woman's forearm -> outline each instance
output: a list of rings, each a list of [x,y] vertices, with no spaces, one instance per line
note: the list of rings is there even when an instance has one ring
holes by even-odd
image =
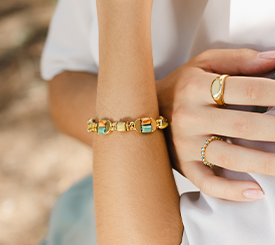
[[[95,74],[84,72],[65,71],[54,77],[49,83],[49,100],[51,116],[57,128],[66,134],[73,137],[90,146],[92,146],[92,135],[88,134],[86,128],[86,122],[89,117],[94,117],[95,113],[95,109],[97,81],[97,75]]]
[[[107,114],[115,119],[120,119],[126,116],[132,119],[143,114],[145,115],[158,116],[158,108],[154,76],[152,54],[151,46],[150,11],[152,0],[131,1],[127,0],[110,0],[98,1],[99,35],[99,49],[100,61],[98,83],[98,98],[96,107],[97,117],[103,117]]]
[[[173,177],[163,134],[159,129],[152,134],[142,135],[135,132],[114,132],[109,135],[104,136],[96,134],[94,138],[94,178],[97,233],[99,244],[180,244],[183,229],[179,209],[179,198]],[[99,24],[99,39],[100,61],[96,109],[96,118],[117,121],[135,120],[139,117],[151,117],[155,118],[159,115],[153,68],[150,27],[151,23],[151,14],[152,0],[97,0]]]

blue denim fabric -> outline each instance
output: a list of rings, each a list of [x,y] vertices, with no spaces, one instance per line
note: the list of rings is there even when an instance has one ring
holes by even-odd
[[[49,225],[48,234],[44,241],[40,245],[97,245],[96,239],[95,218],[94,208],[93,185],[93,180],[91,175],[87,177],[73,186],[66,192],[62,195],[56,204],[52,211],[50,218]]]

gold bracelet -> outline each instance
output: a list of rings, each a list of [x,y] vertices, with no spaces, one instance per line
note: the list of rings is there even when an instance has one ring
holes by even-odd
[[[110,133],[114,131],[124,132],[129,131],[136,131],[140,133],[149,133],[153,132],[157,129],[165,129],[168,125],[167,119],[161,116],[160,117],[155,120],[155,119],[147,117],[148,118],[139,118],[135,121],[119,122],[112,122],[109,120],[101,120],[98,122],[95,121],[95,119],[89,119],[87,123],[87,130],[89,133],[93,132],[97,132],[98,134],[105,135]]]

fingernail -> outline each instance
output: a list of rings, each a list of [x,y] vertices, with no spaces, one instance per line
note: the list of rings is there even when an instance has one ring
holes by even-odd
[[[243,196],[248,199],[254,199],[254,200],[263,198],[264,196],[263,192],[261,190],[251,189],[247,189],[249,190],[246,190],[243,192]]]
[[[257,54],[258,58],[263,59],[274,59],[275,57],[275,51],[268,51],[264,52],[261,52]]]

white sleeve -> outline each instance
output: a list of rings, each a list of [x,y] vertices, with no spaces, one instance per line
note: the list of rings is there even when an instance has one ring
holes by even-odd
[[[90,37],[92,23],[97,20],[97,16],[93,16],[92,12],[92,1],[88,0],[59,0],[56,10],[51,22],[49,32],[41,59],[41,70],[43,79],[48,80],[52,79],[56,75],[65,70],[78,71],[85,71],[94,73],[98,73],[98,67],[93,59],[90,49]]]

